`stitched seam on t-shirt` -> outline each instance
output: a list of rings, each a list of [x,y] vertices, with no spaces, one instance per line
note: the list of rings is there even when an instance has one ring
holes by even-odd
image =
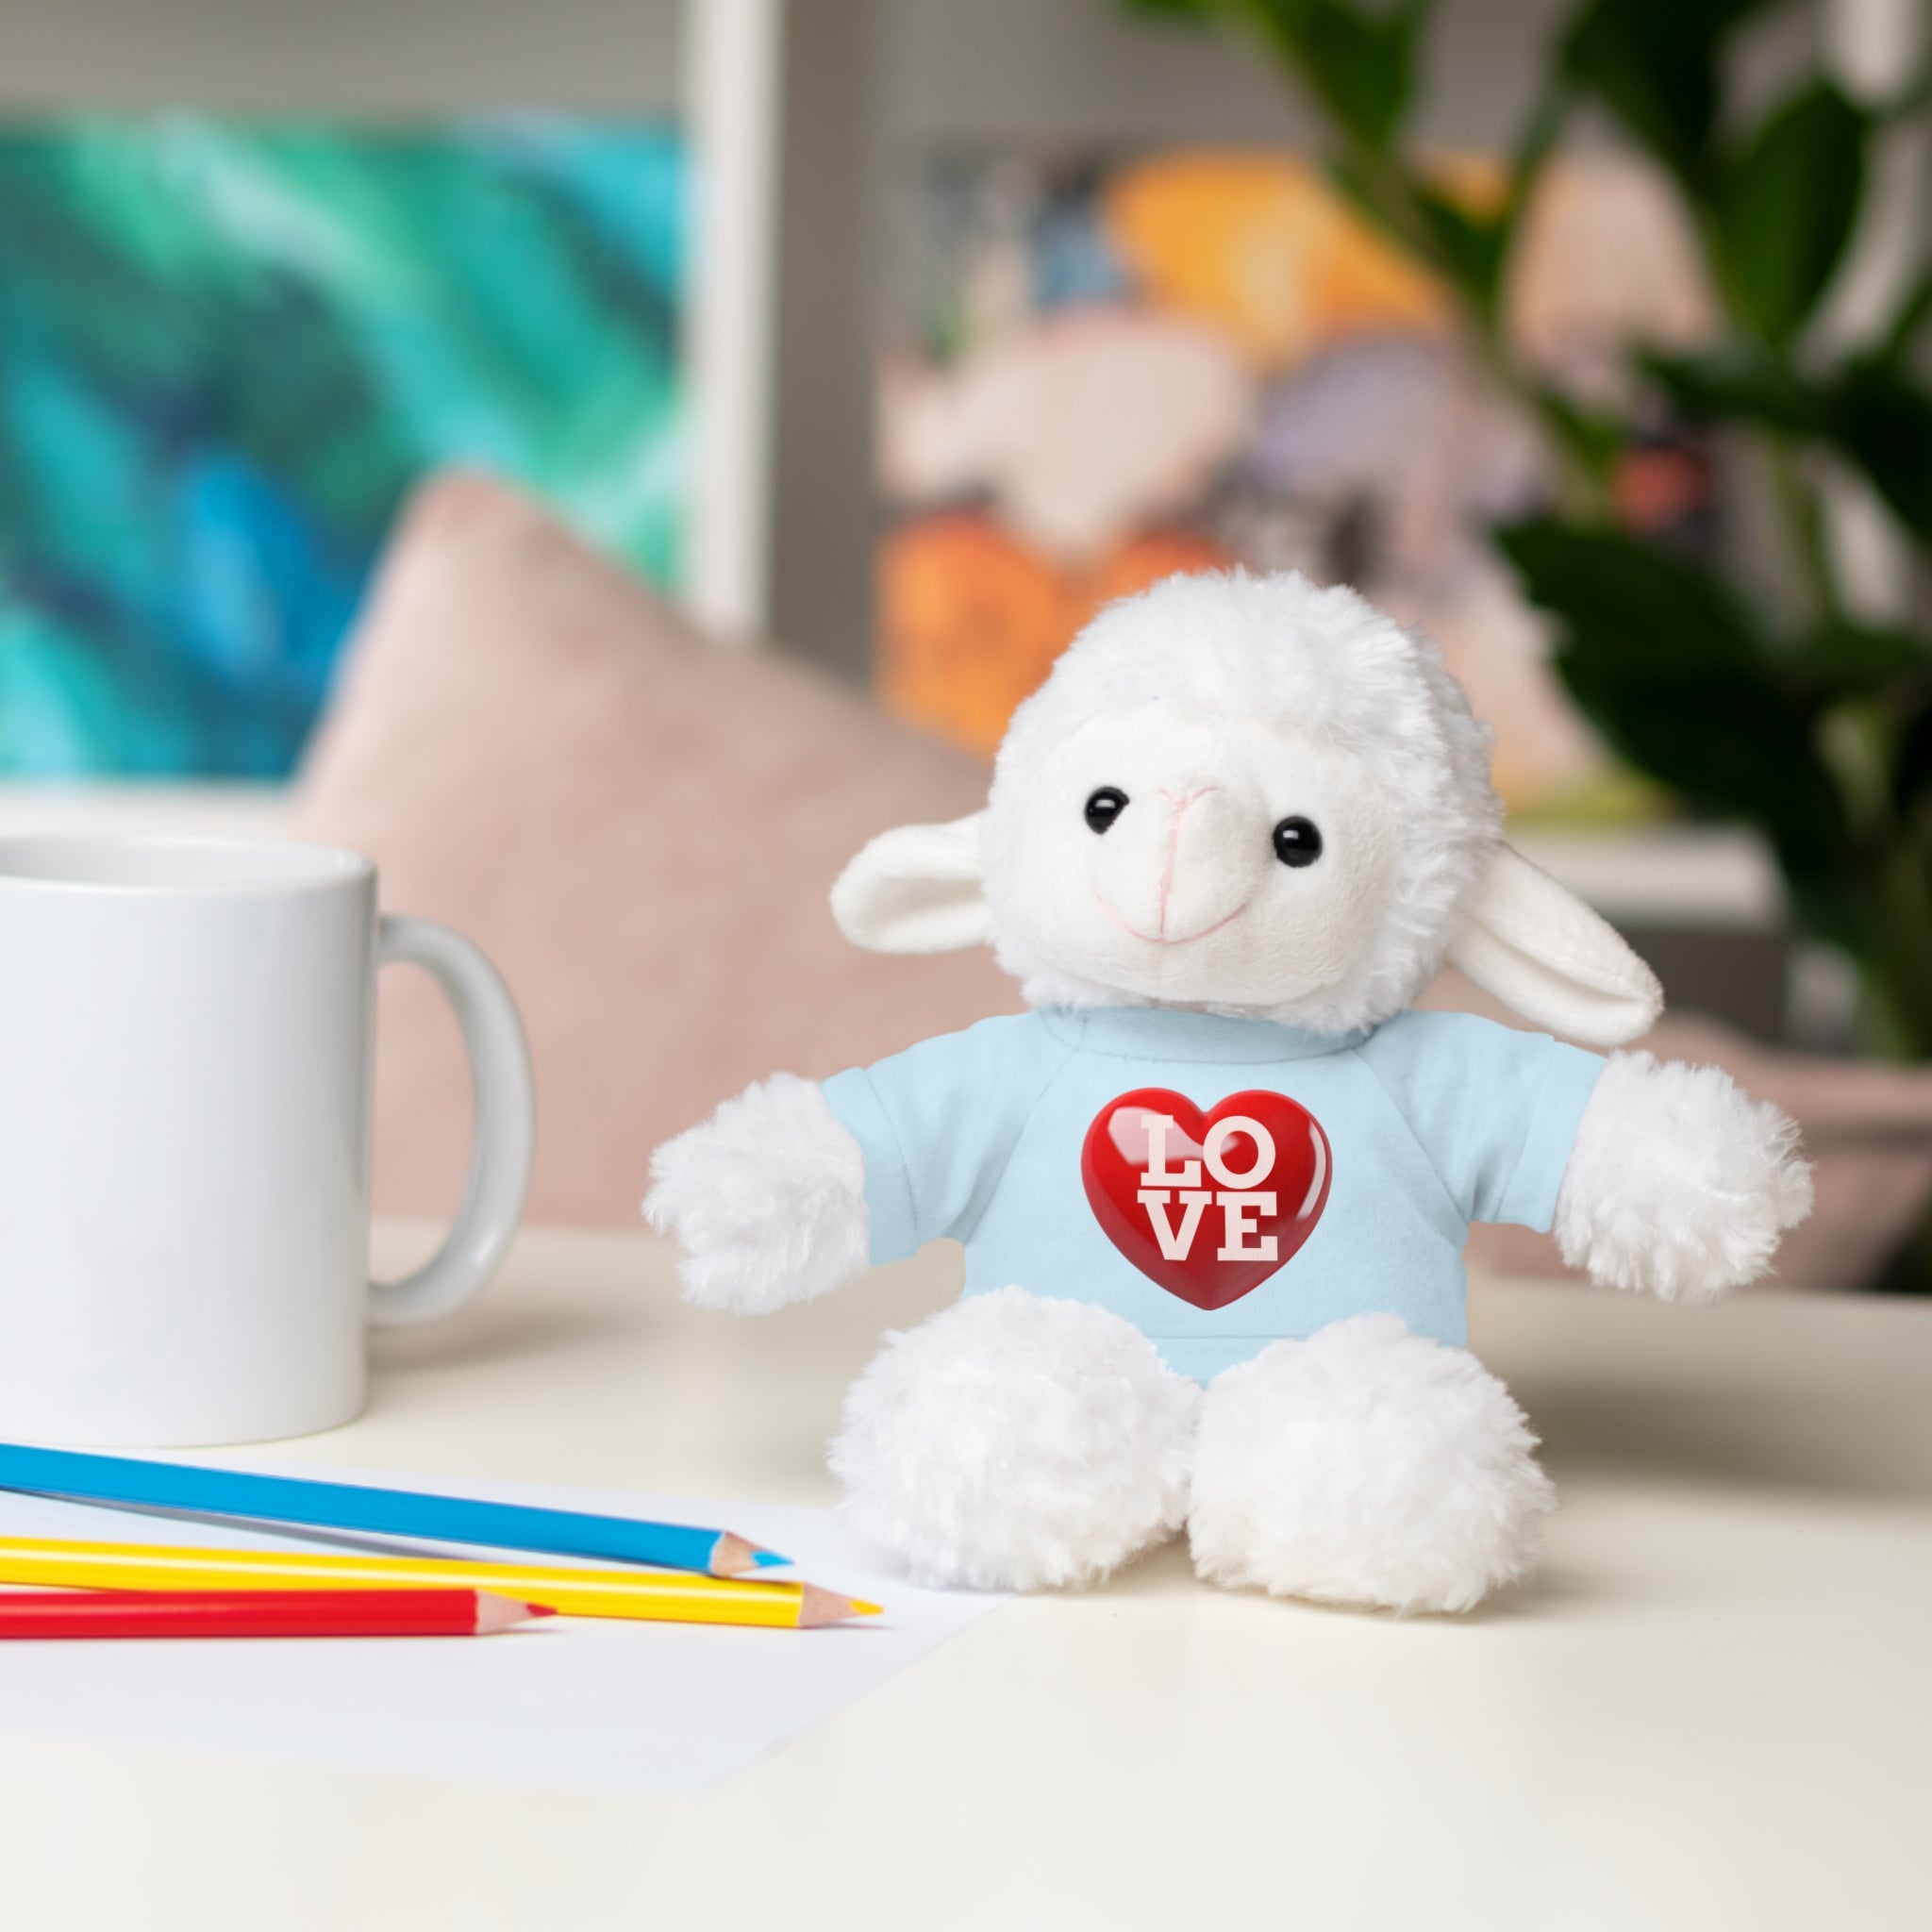
[[[1518,1175],[1524,1161],[1532,1140],[1541,1124],[1542,1113],[1547,1101],[1549,1088],[1556,1075],[1560,1056],[1551,1054],[1533,1104],[1527,1110],[1524,1132],[1505,1186],[1500,1190],[1496,1205],[1499,1209],[1512,1199]]]
[[[1078,1054],[1077,1046],[1066,1046],[1060,1062],[1047,1073],[1030,1107],[1019,1125],[1004,1158],[988,1185],[979,1211],[970,1224],[955,1228],[954,1238],[965,1242],[971,1239],[996,1196],[1020,1145],[1049,1091]]]
[[[1255,1058],[1247,1055],[1200,1056],[1175,1051],[1164,1044],[1140,1043],[1116,1047],[1093,1043],[1088,1037],[1091,1030],[1087,1020],[1092,1013],[1148,1010],[1139,1007],[1099,1007],[1058,1009],[1061,1013],[1078,1013],[1078,1036],[1072,1050],[1092,1056],[1144,1063],[1157,1060],[1166,1064],[1208,1066],[1226,1065],[1284,1066],[1356,1051],[1356,1045],[1339,1043],[1308,1054]],[[1059,1024],[1043,1018],[1041,1023],[1058,1042],[1060,1038]]]
[[[1371,1060],[1357,1047],[1348,1050],[1368,1074],[1376,1091],[1380,1093],[1421,1156],[1425,1168],[1436,1180],[1445,1201],[1457,1220],[1467,1224],[1470,1217],[1456,1198],[1446,1179],[1406,1112]]]
[[[914,1172],[890,1109],[879,1093],[869,1068],[861,1068],[860,1073],[878,1117],[883,1122],[891,1140],[897,1158],[898,1170],[908,1210],[914,1252],[925,1244],[925,1238],[922,1236],[923,1218],[914,1183]]]

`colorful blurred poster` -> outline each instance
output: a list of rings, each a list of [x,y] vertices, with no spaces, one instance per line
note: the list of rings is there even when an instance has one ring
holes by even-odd
[[[277,775],[289,771],[325,699],[340,647],[399,500],[426,469],[452,462],[489,467],[531,488],[593,541],[665,584],[677,578],[684,499],[677,329],[683,273],[683,145],[661,125],[541,117],[397,127],[165,116],[11,124],[0,142],[0,774]]]
[[[1094,608],[1177,569],[1240,563],[1349,582],[1438,640],[1498,733],[1497,779],[1516,809],[1599,816],[1638,808],[1640,793],[1613,769],[1547,667],[1545,634],[1486,539],[1490,523],[1533,507],[1550,486],[1535,434],[1485,381],[1432,279],[1355,215],[1305,159],[1274,151],[1172,150],[1122,158],[951,157],[917,171],[897,211],[890,333],[880,370],[880,475],[887,518],[878,558],[877,684],[891,709],[968,749],[990,752],[1011,710]],[[1713,313],[1675,204],[1657,177],[1623,157],[1559,158],[1528,217],[1509,291],[1509,326],[1540,368],[1581,398],[1614,388],[1631,338],[1681,345],[1702,338]],[[1669,424],[1627,456],[1618,501],[1632,521],[1705,540],[1712,490],[1706,454]],[[1444,185],[1474,200],[1501,192],[1496,170],[1478,159],[1444,158]]]

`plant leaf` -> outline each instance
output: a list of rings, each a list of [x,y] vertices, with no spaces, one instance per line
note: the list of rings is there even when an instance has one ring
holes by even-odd
[[[1932,670],[1932,640],[1897,628],[1836,622],[1809,633],[1776,660],[1776,671],[1787,686],[1805,699],[1821,706],[1849,696],[1870,693],[1905,677],[1924,675]]]
[[[1907,717],[1896,746],[1892,779],[1894,809],[1903,817],[1909,817],[1932,791],[1932,697],[1918,704]]]
[[[1902,358],[1910,348],[1920,329],[1932,316],[1932,268],[1928,268],[1904,299],[1888,333],[1880,353],[1888,358]]]
[[[1509,241],[1509,227],[1506,215],[1475,215],[1423,182],[1413,182],[1409,191],[1426,224],[1440,260],[1448,275],[1484,315],[1495,312],[1504,263]]]
[[[1788,874],[1795,879],[1825,882],[1840,865],[1849,841],[1839,800],[1806,726],[1763,682],[1750,675],[1659,675],[1654,663],[1627,663],[1607,638],[1574,633],[1557,654],[1555,664],[1571,692],[1608,742],[1631,762],[1692,803],[1758,824],[1771,839]]]
[[[1378,154],[1387,152],[1410,99],[1414,78],[1416,46],[1429,11],[1429,0],[1402,0],[1379,12],[1341,0],[1252,0],[1252,12],[1264,23],[1270,37],[1328,114],[1360,144]]]
[[[1641,366],[1687,414],[1707,419],[1740,418],[1770,428],[1808,435],[1824,435],[1830,418],[1830,400],[1781,360],[1760,348],[1742,345],[1696,356],[1648,353],[1640,358]]]
[[[1683,409],[1708,420],[1741,419],[1775,432],[1826,441],[1860,470],[1920,544],[1932,543],[1932,394],[1895,356],[1883,354],[1852,358],[1835,381],[1806,378],[1766,351],[1746,349],[1698,357],[1650,355],[1642,358],[1643,367]]]
[[[1681,180],[1700,179],[1717,117],[1719,98],[1719,54],[1726,35],[1771,0],[1591,0],[1568,29],[1559,54],[1565,76],[1577,91],[1594,95]]]
[[[1521,574],[1532,601],[1559,617],[1574,637],[1587,639],[1630,663],[1645,665],[1652,675],[1689,678],[1759,666],[1768,657],[1766,637],[1749,607],[1722,580],[1696,563],[1614,528],[1572,525],[1545,515],[1499,528],[1496,541]]]
[[[1862,193],[1870,118],[1829,81],[1819,81],[1798,93],[1771,116],[1724,178],[1719,192],[1715,231],[1734,294],[1749,321],[1774,344],[1785,343],[1813,311],[1851,240]]]
[[[1790,874],[1827,891],[1848,838],[1837,792],[1811,740],[1814,701],[1785,687],[1757,615],[1722,580],[1701,566],[1615,530],[1538,518],[1498,531],[1498,541],[1522,575],[1531,600],[1558,618],[1562,631],[1555,665],[1579,704],[1611,744],[1634,765],[1695,804],[1755,822],[1767,831]]]
[[[1882,358],[1862,358],[1848,363],[1834,400],[1827,432],[1835,443],[1860,467],[1900,520],[1922,544],[1932,542],[1932,394],[1897,362]]]

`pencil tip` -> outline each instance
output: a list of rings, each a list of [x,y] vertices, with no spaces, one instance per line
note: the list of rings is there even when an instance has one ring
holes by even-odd
[[[855,1616],[879,1613],[879,1607],[843,1596],[810,1584],[801,1584],[801,1596],[798,1619],[798,1627],[813,1627],[848,1620]]]
[[[709,1564],[710,1574],[726,1576],[738,1575],[752,1570],[786,1564],[790,1559],[752,1543],[735,1534],[722,1533],[714,1545]]]
[[[492,1634],[513,1628],[529,1621],[556,1615],[557,1611],[551,1607],[515,1600],[487,1591],[476,1591],[475,1628],[477,1635]]]

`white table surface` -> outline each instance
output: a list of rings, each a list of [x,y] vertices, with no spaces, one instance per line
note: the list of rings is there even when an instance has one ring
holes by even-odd
[[[1522,1927],[1542,1932],[1927,1927],[1932,1903],[1932,1307],[1768,1293],[1695,1314],[1569,1288],[1479,1289],[1474,1341],[1532,1412],[1564,1500],[1538,1582],[1474,1618],[1401,1622],[1230,1595],[1198,1584],[1173,1547],[1095,1593],[1019,1600],[726,1787],[699,1799],[589,1798],[0,1734],[0,1923],[10,1928],[518,1927],[1134,1927],[1240,1922],[1273,1927]],[[946,1300],[957,1263],[940,1249],[827,1301],[753,1323],[695,1314],[675,1303],[669,1253],[647,1238],[533,1233],[484,1303],[438,1328],[381,1338],[375,1401],[362,1422],[277,1452],[309,1462],[812,1502],[830,1498],[820,1452],[842,1389],[887,1326]]]

